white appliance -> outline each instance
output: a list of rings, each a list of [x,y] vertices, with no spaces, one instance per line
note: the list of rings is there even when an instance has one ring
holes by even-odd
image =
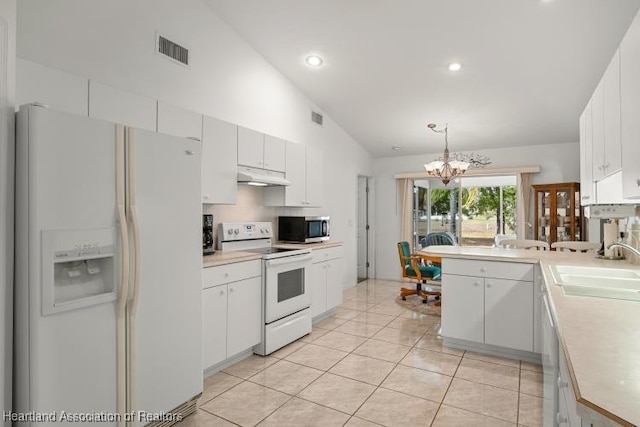
[[[549,299],[543,284],[541,290],[543,302],[543,317],[542,321],[543,349],[542,353],[543,375],[543,426],[558,426],[557,416],[559,405],[559,397],[557,385],[559,374],[559,348],[557,334],[550,307]]]
[[[267,355],[312,331],[310,309],[311,301],[310,288],[312,257],[310,249],[287,249],[270,247],[273,234],[272,225],[268,222],[257,222],[255,223],[220,223],[218,235],[218,247],[223,251],[243,251],[260,253],[262,257],[263,271],[262,277],[263,325],[260,344],[254,347],[254,352],[261,355]]]
[[[16,259],[14,412],[56,415],[63,425],[62,413],[108,415],[103,425],[145,425],[156,421],[168,424],[195,410],[196,399],[202,391],[201,350],[201,264],[200,143],[26,104],[18,112],[16,167]],[[33,420],[26,425],[48,425],[50,420]]]

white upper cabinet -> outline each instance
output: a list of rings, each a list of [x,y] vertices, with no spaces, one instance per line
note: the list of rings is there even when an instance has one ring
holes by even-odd
[[[306,206],[322,206],[324,195],[324,153],[320,150],[314,147],[306,146]]]
[[[94,81],[90,81],[89,86],[89,117],[105,120],[130,126],[141,129],[156,131],[157,127],[157,101],[153,99],[111,87]]]
[[[604,101],[604,77],[599,83],[591,98],[592,130],[593,174],[592,178],[596,181],[603,178],[605,174],[604,168],[605,162],[605,131],[604,124],[605,120]]]
[[[286,144],[286,177],[292,184],[284,188],[284,194],[285,198],[284,203],[285,206],[305,206],[306,196],[306,175],[305,152],[305,145],[288,142]]]
[[[264,158],[264,134],[250,129],[239,126],[237,139],[238,153],[237,164],[257,168],[263,168]]]
[[[622,165],[620,130],[621,122],[621,105],[620,82],[620,54],[618,49],[605,73],[604,80],[604,109],[605,113],[604,120],[605,144],[604,159],[605,157],[604,168],[605,175],[611,174],[621,169]]]
[[[270,170],[280,172],[285,172],[286,167],[285,152],[286,141],[279,138],[268,135],[243,127],[238,127],[238,165]]]
[[[591,103],[590,101],[580,117],[579,123],[580,127],[580,161],[581,205],[589,205],[595,203],[595,194],[593,181],[592,142],[592,126]]]
[[[17,58],[16,65],[16,106],[37,102],[48,106],[53,109],[80,115],[88,116],[88,92],[89,80],[32,62]]]
[[[202,140],[202,124],[203,118],[202,114],[187,110],[162,101],[158,101],[158,111],[157,132],[184,138]]]
[[[202,141],[203,145],[202,158],[202,203],[235,204],[237,195],[237,147],[238,126],[212,117],[204,116],[203,121],[203,136]]]
[[[286,168],[286,156],[285,152],[286,148],[286,141],[282,139],[268,135],[264,135],[264,162],[263,167],[265,169],[282,172],[285,172]]]
[[[640,77],[640,30],[640,14],[635,17],[620,46],[620,82],[621,104],[621,130],[623,198],[640,198]]]
[[[275,206],[306,207],[318,207],[322,205],[323,199],[324,177],[324,154],[320,149],[286,141],[286,169],[285,176],[292,184],[285,187],[271,187],[266,193],[265,204]]]

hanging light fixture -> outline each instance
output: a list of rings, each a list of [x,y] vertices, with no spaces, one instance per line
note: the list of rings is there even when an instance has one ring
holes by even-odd
[[[445,129],[437,130],[435,124],[429,124],[426,126],[434,132],[444,134],[445,142],[445,147],[442,160],[436,160],[424,165],[427,175],[431,177],[437,177],[446,185],[454,178],[465,173],[470,166],[469,162],[454,159],[450,161],[450,155],[448,147],[448,125],[445,125]]]

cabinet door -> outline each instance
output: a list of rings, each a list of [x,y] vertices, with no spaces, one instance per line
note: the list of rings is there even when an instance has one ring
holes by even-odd
[[[622,169],[623,197],[628,198],[636,198],[640,197],[640,147],[640,119],[640,81],[638,77],[640,73],[640,15],[637,15],[629,28],[622,41],[620,47],[621,122]]]
[[[442,304],[442,336],[481,343],[484,343],[484,278],[444,274],[442,281],[442,299],[447,302]]]
[[[263,168],[264,142],[264,134],[250,129],[238,126],[238,138],[237,142],[238,150],[238,164],[241,165],[259,168]]]
[[[322,150],[307,146],[306,149],[306,197],[305,201],[307,206],[322,206],[324,194],[324,154]]]
[[[236,203],[237,183],[237,139],[238,127],[230,123],[210,117],[204,115],[203,124],[202,182],[202,203],[219,203],[232,204]]]
[[[158,109],[157,132],[185,138],[195,139],[201,141],[202,139],[202,114],[187,110],[162,101],[158,101]]]
[[[594,92],[591,99],[592,117],[592,144],[593,156],[592,160],[593,164],[593,180],[597,181],[601,179],[605,176],[604,166],[605,162],[604,155],[605,151],[604,104],[604,78],[601,79]]]
[[[484,331],[485,343],[510,348],[533,352],[533,282],[529,282],[501,279],[494,279],[486,278],[485,283],[485,293],[484,298],[485,320]]]
[[[311,316],[312,318],[321,314],[327,310],[327,270],[328,262],[319,262],[321,263],[312,264],[311,285]]]
[[[279,138],[268,135],[264,135],[264,169],[266,169],[281,172],[285,172],[286,168],[286,159],[285,155],[286,147],[286,141]]]
[[[335,308],[343,302],[343,258],[338,258],[327,262],[328,266],[327,271],[326,300],[326,309],[329,310]]]
[[[206,369],[226,359],[227,355],[227,285],[216,286],[202,290],[202,303],[203,323],[202,327],[203,339],[202,352],[203,350],[203,369]]]
[[[155,132],[157,128],[157,101],[153,99],[129,92],[123,91],[94,81],[90,81],[89,86],[89,117],[105,120]]]
[[[87,116],[88,112],[88,79],[44,66],[18,57],[16,63],[16,107],[24,104],[37,102],[45,104],[56,110]]]
[[[605,73],[604,78],[605,85],[604,90],[604,114],[605,149],[604,158],[605,156],[604,171],[607,176],[608,175],[617,171],[621,168],[621,161],[620,120],[620,101],[620,59],[619,50],[617,50],[612,60]]]
[[[306,206],[305,190],[306,184],[305,145],[288,142],[286,144],[286,178],[291,181],[291,185],[285,187],[285,206]]]
[[[262,304],[261,277],[256,277],[228,284],[228,317],[227,340],[227,357],[231,357],[261,342],[261,330],[263,325],[262,314]]]
[[[581,206],[595,204],[595,195],[593,181],[593,168],[592,126],[591,103],[588,103],[580,118],[580,172]]]

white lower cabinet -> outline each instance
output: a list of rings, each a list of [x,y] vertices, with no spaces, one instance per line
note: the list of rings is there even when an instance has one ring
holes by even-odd
[[[442,335],[446,337],[530,352],[534,352],[534,301],[533,268],[531,264],[452,259],[443,259],[442,297]],[[476,275],[470,276],[463,273],[472,273]]]
[[[261,261],[252,261],[207,268],[203,270],[203,369],[206,369],[252,347],[260,342],[262,322]]]
[[[311,308],[311,314],[312,318],[320,315],[327,311],[332,309],[341,304],[343,300],[343,282],[342,284],[343,270],[342,247],[338,246],[324,249],[313,249],[313,256],[311,294],[312,301]]]
[[[484,343],[484,278],[446,274],[442,277],[442,336],[476,342]]]

